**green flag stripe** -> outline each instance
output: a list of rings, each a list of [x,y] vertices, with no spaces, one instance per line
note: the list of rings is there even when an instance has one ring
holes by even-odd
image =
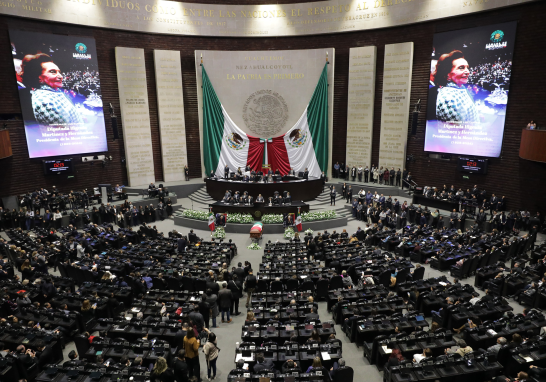
[[[210,175],[211,171],[216,171],[219,161],[222,144],[222,139],[224,127],[224,119],[221,104],[218,98],[207,74],[204,65],[202,71],[203,101],[203,153],[206,175]]]
[[[328,64],[325,64],[322,72],[309,104],[307,112],[308,125],[311,135],[317,161],[322,171],[327,172],[328,160],[328,85],[327,70]]]

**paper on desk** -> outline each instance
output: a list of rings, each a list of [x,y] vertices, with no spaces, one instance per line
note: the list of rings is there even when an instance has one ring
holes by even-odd
[[[330,360],[331,358],[328,352],[321,352],[322,357],[323,361]]]
[[[445,286],[448,284],[444,282],[439,282],[440,285]]]
[[[382,346],[384,352],[387,354],[388,354],[392,353],[392,349],[390,349],[385,345]]]

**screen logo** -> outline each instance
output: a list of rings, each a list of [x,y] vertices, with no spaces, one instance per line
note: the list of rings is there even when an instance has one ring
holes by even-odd
[[[502,41],[504,37],[504,32],[501,30],[496,30],[491,34],[490,39],[491,43],[486,45],[486,49],[489,50],[493,50],[505,48],[507,47],[507,43],[506,41],[502,42]]]
[[[76,53],[73,53],[73,58],[80,59],[91,59],[91,55],[90,54],[86,54],[87,52],[87,47],[85,44],[81,43],[77,43],[75,46]]]

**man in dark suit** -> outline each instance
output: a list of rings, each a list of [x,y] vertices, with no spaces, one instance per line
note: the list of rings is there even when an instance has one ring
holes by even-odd
[[[229,174],[230,170],[228,165],[226,165],[224,169],[224,178],[227,178],[225,179],[229,178]]]
[[[353,191],[351,186],[349,186],[346,193],[346,202],[349,203],[350,203],[350,202],[352,198]]]
[[[303,179],[308,180],[309,172],[308,173],[308,168],[305,168],[305,170],[303,174]]]
[[[188,244],[185,237],[183,236],[177,241],[178,245],[178,252],[186,252],[186,247]]]
[[[177,353],[177,357],[173,363],[173,367],[174,375],[176,382],[188,382],[188,366],[185,361],[185,351],[183,346],[178,348],[180,349]]]
[[[263,353],[259,353],[256,358],[257,362],[255,366],[254,364],[253,370],[255,374],[259,374],[264,370],[269,370],[273,371],[274,370],[274,366],[273,362],[269,359],[265,359]]]
[[[395,177],[396,171],[395,173],[394,167],[391,167],[391,170],[389,171],[390,185],[393,186],[394,184]]]
[[[174,342],[178,349],[184,349],[184,338],[189,328],[187,323],[184,323],[181,328],[175,335],[175,337]]]
[[[311,308],[310,313],[307,313],[305,316],[306,320],[318,320],[319,318],[319,314],[316,313],[314,309],[315,308]]]
[[[222,322],[232,323],[232,320],[230,317],[230,308],[231,310],[233,296],[231,290],[227,289],[227,284],[228,283],[224,282],[222,288],[218,294],[218,300],[217,302],[221,311]],[[224,321],[224,313],[227,317],[228,320]]]
[[[188,240],[190,244],[192,243],[196,243],[198,240],[197,235],[193,232],[193,228],[188,235]]]
[[[331,186],[330,194],[331,204],[332,207],[332,202],[335,207],[336,196],[336,193],[335,186]]]
[[[238,275],[234,273],[231,280],[229,282],[227,288],[231,291],[232,295],[232,305],[230,309],[230,314],[236,316],[240,314],[239,309],[239,301],[242,296],[243,289],[242,284]],[[242,269],[243,268],[237,268]]]
[[[44,366],[53,362],[53,354],[52,349],[48,346],[46,346],[44,342],[42,340],[38,340],[36,345],[38,352],[37,351],[38,363],[39,369],[42,370]]]
[[[69,359],[69,361],[64,362],[63,367],[63,368],[72,367],[74,368],[80,366],[84,364],[84,361],[80,360],[78,360],[78,355],[76,351],[72,350],[68,355]]]

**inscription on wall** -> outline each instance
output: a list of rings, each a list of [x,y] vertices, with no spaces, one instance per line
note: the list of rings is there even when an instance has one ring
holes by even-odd
[[[176,1],[132,0],[3,0],[0,7],[0,13],[21,17],[27,17],[51,21],[98,27],[154,33],[182,35],[261,37],[288,36],[323,34],[383,28],[433,20],[487,10],[536,0],[369,0],[365,1],[349,0],[336,0],[289,4],[247,5],[208,4],[186,3]]]
[[[409,112],[409,100],[410,102],[414,42],[391,44],[385,45],[385,54],[383,84],[379,162],[379,166],[404,170],[405,162]]]
[[[148,100],[147,86],[144,57],[144,49],[117,47],[115,49],[116,64],[124,141],[128,181],[130,187],[145,185],[155,181]]]
[[[346,163],[349,167],[361,165],[365,167],[371,165],[374,105],[376,62],[377,47],[373,46],[366,47],[350,48],[349,59],[349,74],[348,95],[347,118]]]
[[[160,136],[164,181],[166,182],[179,181],[184,179],[184,167],[187,163],[186,136],[185,129],[181,63],[179,51],[161,50],[154,50],[154,57]]]

